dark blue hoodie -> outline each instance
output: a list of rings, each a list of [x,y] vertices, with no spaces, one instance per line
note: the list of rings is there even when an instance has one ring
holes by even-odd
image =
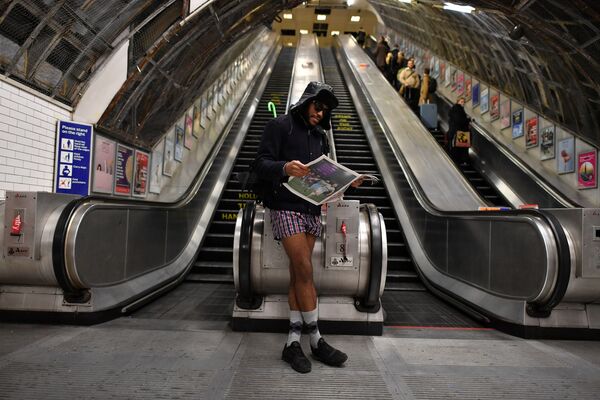
[[[312,100],[317,99],[327,105],[330,110],[338,106],[338,102],[330,86],[319,82],[310,82],[298,102],[290,107],[289,113],[269,121],[265,127],[254,165],[259,177],[272,183],[272,190],[267,192],[264,197],[264,203],[269,209],[295,211],[316,215],[320,215],[321,206],[316,206],[291,193],[282,185],[289,178],[284,174],[283,167],[287,161],[298,160],[305,164],[329,152],[325,131],[331,128],[330,121],[331,116],[330,112],[326,112],[319,124],[313,128],[306,120],[307,108]]]

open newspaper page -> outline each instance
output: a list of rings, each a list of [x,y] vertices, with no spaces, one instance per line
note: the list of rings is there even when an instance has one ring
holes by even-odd
[[[340,198],[345,190],[356,180],[361,178],[373,180],[379,180],[375,176],[369,175],[362,175],[336,162],[324,155],[307,164],[309,168],[308,174],[302,177],[290,177],[287,183],[283,183],[286,188],[299,197],[316,205],[320,205],[334,199]]]

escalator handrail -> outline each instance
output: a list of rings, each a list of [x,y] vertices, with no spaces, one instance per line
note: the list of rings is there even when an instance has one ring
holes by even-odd
[[[151,209],[156,211],[178,209],[184,207],[194,199],[202,183],[205,179],[221,148],[228,135],[222,135],[213,145],[196,175],[189,186],[179,199],[171,202],[156,202],[148,200],[135,199],[124,199],[98,195],[90,195],[71,201],[63,210],[56,224],[52,246],[52,256],[54,272],[60,287],[67,294],[71,294],[76,297],[83,292],[74,282],[68,271],[67,260],[67,248],[71,224],[75,214],[81,211],[86,212],[97,207],[125,207],[129,209]],[[223,132],[230,132],[234,123],[241,110],[247,102],[253,90],[249,88],[240,100],[239,104],[226,123]],[[266,65],[277,57],[281,49],[281,45],[275,45],[268,51],[257,70],[260,77],[267,72]],[[262,80],[257,78],[253,80],[255,85]],[[190,266],[181,273],[182,276],[186,274]],[[178,259],[177,255],[172,259]]]
[[[382,129],[397,161],[401,168],[420,206],[427,212],[432,215],[449,218],[474,218],[488,220],[501,220],[511,217],[517,219],[527,219],[531,221],[538,221],[549,228],[553,232],[554,246],[557,257],[557,269],[556,276],[547,291],[548,293],[540,299],[536,299],[534,309],[546,309],[559,303],[564,295],[562,288],[568,284],[572,263],[568,240],[559,221],[543,211],[530,209],[522,210],[498,211],[447,211],[438,209],[428,198],[404,156],[391,137],[390,130],[378,109],[368,95],[368,91],[360,80],[353,77],[361,88],[369,105],[373,111],[378,123]],[[339,49],[341,47],[339,38],[336,39],[334,48],[337,54],[341,53]],[[346,57],[337,57],[347,62]],[[353,69],[347,65],[350,70],[354,73]]]
[[[505,157],[525,174],[530,177],[533,181],[560,204],[564,207],[569,208],[581,208],[581,205],[566,197],[555,187],[550,183],[540,174],[531,167],[525,163],[496,138],[488,132],[482,125],[475,121],[471,121],[471,126],[477,133],[495,146]],[[443,101],[449,106],[451,106],[451,101],[444,96],[437,94],[436,95],[439,99]]]

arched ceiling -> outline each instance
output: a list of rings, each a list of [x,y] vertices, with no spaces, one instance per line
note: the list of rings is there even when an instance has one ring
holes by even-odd
[[[455,1],[457,4],[475,6],[475,12],[467,14],[442,10],[443,1],[433,0],[414,1],[410,4],[402,3],[397,0],[369,0],[387,26],[415,43],[460,67],[460,68],[498,88],[544,116],[565,126],[589,142],[600,147],[600,0],[481,0]],[[522,32],[522,37],[508,35],[513,30]]]
[[[269,24],[280,11],[298,6],[301,1],[249,0],[165,0],[18,0],[0,2],[0,72],[64,103],[76,106],[92,75],[119,44],[126,40],[130,42],[128,78],[99,122],[99,127],[124,141],[148,147],[180,116],[205,83],[219,56],[227,49],[242,48],[250,31],[264,23]],[[600,0],[471,0],[454,2],[475,7],[476,11],[469,15],[441,10],[442,0],[420,0],[407,4],[394,0],[368,0],[387,27],[512,96],[543,115],[564,125],[600,148]],[[190,2],[209,4],[191,16],[188,11]],[[507,35],[516,25],[521,27],[524,36],[512,39]],[[320,6],[344,1],[311,1]],[[356,0],[359,6],[368,6],[365,0]]]

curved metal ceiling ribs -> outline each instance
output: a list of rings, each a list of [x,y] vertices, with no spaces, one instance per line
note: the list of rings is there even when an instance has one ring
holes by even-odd
[[[498,88],[542,115],[565,126],[590,143],[600,146],[600,26],[600,2],[589,0],[574,0],[567,2],[552,0],[472,0],[459,3],[475,7],[478,11],[468,15],[441,10],[442,0],[421,0],[406,4],[393,0],[369,0],[387,26],[422,47],[428,49],[476,77]],[[525,35],[511,40],[508,34],[514,27],[520,25]]]

